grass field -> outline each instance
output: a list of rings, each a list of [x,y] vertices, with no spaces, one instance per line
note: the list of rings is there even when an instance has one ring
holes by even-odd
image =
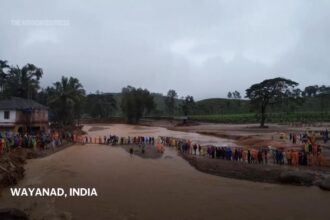
[[[276,123],[297,122],[305,123],[316,122],[326,122],[330,121],[330,112],[295,112],[293,113],[268,113],[267,116],[266,122]],[[246,114],[233,114],[211,115],[194,115],[190,116],[191,119],[197,121],[205,122],[226,123],[258,123],[260,120],[260,115],[253,113],[248,113]]]

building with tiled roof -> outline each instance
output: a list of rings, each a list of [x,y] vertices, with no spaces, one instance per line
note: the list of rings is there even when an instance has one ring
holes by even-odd
[[[16,132],[26,132],[42,130],[48,129],[48,107],[44,106],[33,100],[30,100],[17,97],[13,97],[9,99],[0,100],[0,130],[10,130]]]

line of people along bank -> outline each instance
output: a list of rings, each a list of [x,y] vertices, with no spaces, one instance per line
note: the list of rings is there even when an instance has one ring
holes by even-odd
[[[306,143],[305,147],[303,148],[282,149],[269,146],[268,147],[254,148],[233,147],[225,146],[227,147],[222,147],[210,145],[203,146],[199,144],[181,138],[167,137],[161,137],[161,143],[167,146],[176,148],[176,149],[184,154],[190,154],[209,158],[226,160],[233,161],[250,163],[265,164],[272,163],[282,165],[284,164],[298,166],[298,165],[305,166],[320,166],[325,165],[325,159],[323,155],[322,156],[321,146],[316,144]]]

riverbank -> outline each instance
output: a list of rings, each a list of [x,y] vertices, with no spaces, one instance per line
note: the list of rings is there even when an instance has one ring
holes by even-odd
[[[23,179],[25,174],[25,170],[24,166],[25,166],[27,160],[46,157],[63,150],[73,145],[74,144],[70,142],[64,141],[61,145],[53,148],[49,147],[45,149],[36,151],[31,149],[26,148],[18,147],[0,156],[0,195],[3,188],[15,185],[21,180]]]
[[[134,146],[134,153],[130,157],[129,150],[132,145],[76,144],[45,157],[27,160],[25,178],[18,182],[17,187],[60,187],[66,190],[71,187],[94,187],[97,191],[99,197],[12,197],[8,188],[4,189],[3,194],[0,198],[0,208],[6,208],[10,207],[22,210],[28,214],[30,219],[49,219],[53,218],[68,219],[127,219],[131,220],[168,219],[217,219],[221,218],[242,219],[329,219],[326,205],[330,203],[328,194],[317,187],[294,186],[279,184],[269,184],[272,180],[262,182],[251,179],[248,181],[242,180],[240,172],[245,169],[249,174],[249,166],[239,167],[233,178],[224,178],[224,173],[220,176],[210,175],[209,171],[198,171],[188,158],[183,159],[174,148],[166,148],[164,154],[156,155],[156,148],[150,145],[146,147],[145,157],[141,154],[141,150],[138,146]],[[192,133],[173,131],[158,127],[148,127],[133,125],[115,124],[105,125],[89,126],[84,127],[90,136],[97,137],[112,134],[123,136],[175,136],[198,140],[202,143],[213,143],[218,145],[231,143],[225,139]],[[209,165],[217,160],[204,158],[203,162],[209,170],[213,166],[224,167],[217,164]],[[266,171],[254,172],[257,177],[270,178]],[[226,161],[226,167],[235,166],[233,161]],[[300,207],[310,207],[304,210]],[[316,211],[311,214],[310,209]],[[318,201],[317,204],[310,201]],[[267,211],[267,215],[262,214]]]
[[[202,145],[227,146],[249,148],[258,148],[266,146],[270,146],[284,148],[299,148],[302,146],[298,144],[293,146],[289,141],[280,138],[280,134],[284,131],[290,131],[290,128],[283,127],[282,125],[272,125],[267,129],[263,129],[250,125],[246,127],[242,125],[230,125],[208,124],[203,124],[196,126],[188,126],[184,127],[180,126],[176,128],[169,126],[170,121],[160,122],[163,127],[153,127],[150,123],[149,126],[129,125],[120,124],[114,125],[99,124],[89,125],[84,128],[96,132],[90,132],[90,136],[102,133],[102,135],[115,134],[126,137],[129,135],[134,136],[163,136],[181,138],[190,140],[194,143],[198,143]],[[318,185],[318,181],[322,180],[330,174],[329,159],[329,149],[323,145],[322,152],[326,159],[326,164],[320,167],[316,166],[299,166],[297,169],[292,166],[267,165],[263,164],[236,163],[233,161],[215,160],[205,157],[196,157],[192,155],[184,157],[192,166],[203,172],[220,176],[238,179],[279,184],[314,185]],[[312,172],[312,180],[303,183],[292,181],[281,180],[279,176],[286,171],[293,171],[297,174],[308,175]],[[297,129],[292,131],[299,132],[298,127]],[[305,128],[299,128],[301,132]],[[306,128],[309,129],[320,129],[318,128]]]
[[[317,133],[324,130],[326,128],[330,128],[330,123],[318,123],[311,125],[310,124],[306,125],[302,124],[298,125],[280,124],[268,124],[268,128],[260,128],[258,124],[232,124],[210,123],[201,123],[197,125],[183,126],[182,125],[178,126],[176,121],[159,120],[148,120],[144,121],[141,121],[141,125],[155,127],[162,127],[172,131],[184,132],[188,132],[220,138],[227,140],[233,144],[228,146],[237,146],[247,148],[257,148],[270,146],[284,149],[291,148],[301,148],[303,145],[298,142],[296,144],[292,144],[288,138],[288,133],[294,133],[313,132]],[[326,166],[330,167],[330,141],[326,144],[324,144],[320,137],[317,136],[318,142],[321,146],[323,154],[326,160]]]
[[[25,170],[24,167],[28,154],[26,150],[21,148],[18,148],[10,152],[0,156],[0,195],[3,188],[13,185],[17,185],[18,181],[23,179]]]
[[[268,164],[250,164],[241,162],[237,162],[220,159],[214,159],[187,154],[179,153],[180,156],[189,162],[189,164],[196,168],[198,170],[202,172],[218,176],[237,179],[253,181],[254,182],[259,182],[281,184],[285,184],[310,186],[314,185],[317,186],[325,179],[330,176],[330,170],[325,167],[295,167],[282,165]]]
[[[18,183],[17,187],[60,187],[66,189],[70,187],[94,187],[97,191],[99,197],[12,197],[8,188],[0,199],[0,208],[13,207],[24,211],[28,214],[30,219],[51,219],[55,217],[66,220],[71,219],[85,220],[90,219],[126,219],[130,220],[173,219],[185,219],[198,220],[202,219],[215,220],[220,218],[227,219],[307,219],[314,219],[325,220],[329,219],[327,206],[330,202],[329,194],[315,187],[302,187],[254,182],[221,177],[199,172],[186,161],[177,155],[177,151],[169,147],[160,159],[144,159],[136,155],[130,156],[123,148],[94,144],[82,145],[78,144],[46,157],[28,160],[26,166],[26,177]]]

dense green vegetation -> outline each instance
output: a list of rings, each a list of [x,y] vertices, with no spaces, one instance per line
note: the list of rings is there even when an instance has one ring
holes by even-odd
[[[330,122],[330,112],[294,112],[292,113],[266,113],[266,122],[273,123],[290,123],[297,122],[301,123],[324,122]],[[216,123],[256,123],[260,122],[261,116],[257,114],[253,113],[247,113],[245,114],[232,114],[210,115],[193,115],[189,117],[193,120]]]
[[[175,90],[169,90],[166,97],[165,98],[164,102],[166,107],[166,109],[169,115],[172,116],[174,115],[176,108],[176,100],[178,96]]]
[[[194,115],[209,115],[232,114],[237,114],[252,113],[253,109],[251,108],[249,100],[245,100],[243,99],[239,100],[216,98],[212,99],[207,99],[196,102],[194,110]],[[292,102],[280,104],[273,106],[269,107],[269,112],[273,113],[280,112],[321,112],[325,112],[330,111],[330,99],[324,100],[320,97],[303,97],[300,103],[296,103]]]
[[[39,81],[43,74],[42,69],[32,64],[27,64],[21,68],[18,66],[9,66],[8,62],[0,60],[0,85],[1,97],[4,98],[14,96],[25,98],[35,99],[38,93],[39,88]]]
[[[212,99],[207,99],[199,101],[196,102],[194,110],[194,114],[200,115],[204,115],[225,114],[234,114],[249,113],[251,109],[250,108],[250,104],[248,100],[244,100],[238,99],[236,100],[232,99],[214,98]]]
[[[150,112],[154,107],[155,106],[153,98],[148,90],[139,88],[137,89],[133,87],[129,86],[126,87],[122,89],[121,108],[124,114],[124,115],[129,123],[137,123],[142,117]]]
[[[85,113],[93,118],[99,118],[108,119],[115,115],[115,113],[117,109],[117,102],[113,95],[108,93],[99,93],[95,94],[90,94],[86,96],[86,100],[84,108],[84,113]]]
[[[260,126],[263,127],[265,126],[266,119],[268,115],[266,114],[269,107],[276,105],[281,105],[284,103],[297,103],[300,98],[300,91],[294,90],[298,83],[284,78],[277,77],[279,78],[269,79],[265,80],[259,83],[256,83],[246,90],[246,97],[250,99],[251,106],[260,114]]]
[[[238,91],[228,92],[227,99],[221,98],[206,99],[195,102],[192,96],[179,96],[175,90],[169,90],[166,96],[158,93],[151,93],[147,89],[135,88],[130,86],[123,88],[122,93],[105,93],[101,92],[86,95],[83,86],[76,77],[63,77],[50,87],[40,88],[39,81],[44,74],[42,69],[32,64],[27,64],[21,68],[17,66],[9,65],[7,61],[0,60],[0,99],[9,98],[15,96],[35,100],[50,107],[50,120],[59,124],[65,125],[79,122],[80,117],[87,118],[110,119],[114,117],[125,117],[128,122],[136,123],[142,117],[171,118],[186,115],[194,120],[212,122],[235,123],[252,123],[261,122],[261,127],[267,122],[307,122],[330,121],[330,86],[308,85],[303,91],[296,87],[299,83],[283,78],[268,79],[253,85],[246,90],[246,99],[242,99],[241,95]]]
[[[60,81],[54,83],[52,87],[48,87],[46,90],[47,102],[50,107],[51,107],[53,115],[53,120],[61,123],[65,125],[71,124],[75,119],[79,120],[82,112],[82,108],[83,102],[85,98],[85,91],[80,83],[78,79],[72,77],[68,78],[63,76]]]

